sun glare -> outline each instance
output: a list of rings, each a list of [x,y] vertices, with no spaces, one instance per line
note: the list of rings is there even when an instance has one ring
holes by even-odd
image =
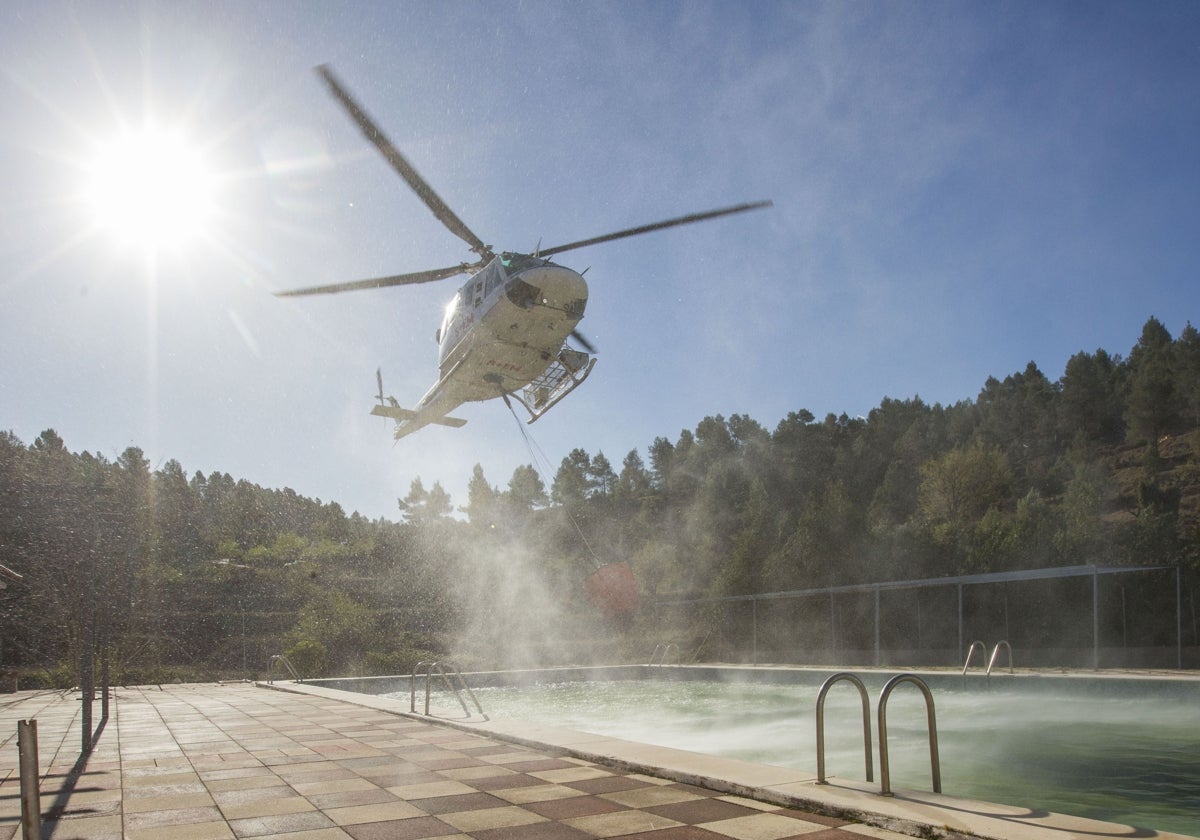
[[[216,178],[197,147],[175,133],[152,129],[140,132],[124,134],[100,149],[90,166],[86,198],[97,224],[123,245],[137,247],[150,251],[181,246],[202,236],[212,214]]]

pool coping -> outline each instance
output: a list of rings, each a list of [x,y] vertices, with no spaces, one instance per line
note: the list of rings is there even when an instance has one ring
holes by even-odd
[[[931,792],[898,789],[890,796],[881,795],[877,784],[830,776],[825,784],[818,784],[816,772],[743,761],[530,722],[463,715],[459,710],[432,710],[429,715],[413,711],[401,700],[301,682],[257,683],[264,688],[300,693],[352,703],[408,718],[483,735],[552,753],[590,761],[777,805],[840,818],[914,836],[946,838],[975,837],[991,840],[1096,840],[1106,838],[1160,838],[1164,840],[1200,840],[1193,836],[1106,822],[1041,810],[953,797]]]

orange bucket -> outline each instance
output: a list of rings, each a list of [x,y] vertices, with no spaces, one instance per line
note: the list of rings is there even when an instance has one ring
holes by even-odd
[[[631,567],[627,561],[601,566],[585,579],[585,588],[592,601],[605,614],[614,616],[636,611],[639,605],[639,597],[636,584]]]

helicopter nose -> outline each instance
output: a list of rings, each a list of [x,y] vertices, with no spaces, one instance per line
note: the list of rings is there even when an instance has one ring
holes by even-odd
[[[586,304],[588,292],[586,282],[580,274],[572,269],[552,265],[539,267],[523,273],[521,279],[540,290],[542,304],[552,308],[574,313],[581,317]]]

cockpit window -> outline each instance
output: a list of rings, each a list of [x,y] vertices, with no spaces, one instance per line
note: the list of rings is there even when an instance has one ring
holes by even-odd
[[[530,255],[505,252],[500,256],[508,276],[512,276],[528,268],[544,265],[547,261],[541,258]]]

